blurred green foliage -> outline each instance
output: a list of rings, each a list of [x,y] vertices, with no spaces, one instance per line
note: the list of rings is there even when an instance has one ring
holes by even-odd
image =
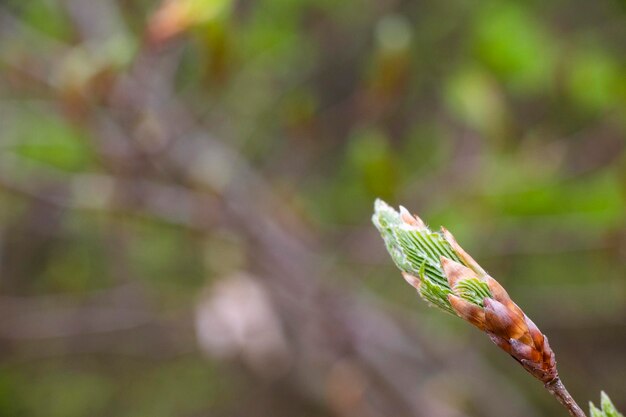
[[[438,2],[406,2],[279,0],[248,1],[186,0],[194,17],[186,28],[162,46],[161,54],[181,54],[174,68],[154,68],[174,73],[173,93],[217,137],[235,149],[273,188],[302,224],[300,228],[324,243],[319,264],[335,263],[340,274],[328,279],[374,292],[384,300],[418,311],[424,322],[455,326],[429,314],[399,278],[368,220],[376,196],[409,207],[433,226],[446,225],[472,254],[512,292],[550,338],[574,394],[597,392],[603,386],[624,409],[624,322],[626,306],[626,22],[624,5],[616,1],[513,2],[449,0]],[[64,179],[76,189],[79,175],[105,174],[141,179],[145,166],[110,166],[106,157],[119,151],[108,140],[95,139],[93,127],[100,120],[81,111],[96,105],[112,137],[119,134],[103,114],[129,97],[106,98],[109,79],[126,75],[149,51],[146,26],[160,4],[154,0],[109,1],[119,18],[112,32],[86,40],[85,30],[106,17],[72,12],[72,1],[8,0],[0,11],[20,23],[0,32],[0,174],[21,182],[42,171],[46,179]],[[254,266],[254,254],[247,251],[248,238],[218,227],[206,236],[150,218],[125,213],[77,212],[34,203],[4,184],[0,189],[0,293],[9,296],[69,296],[75,301],[134,277],[146,287],[153,303],[167,318],[193,306],[204,286],[231,272]],[[159,360],[118,358],[103,352],[84,352],[54,337],[0,349],[0,417],[194,416],[236,401],[237,385],[196,352]],[[162,143],[147,109],[140,121],[117,111],[137,137],[127,138],[131,146],[151,152]],[[34,345],[50,343],[51,358],[37,356]],[[157,179],[180,180],[157,163]],[[577,360],[583,353],[593,358],[586,362]],[[587,328],[588,334],[570,329]]]

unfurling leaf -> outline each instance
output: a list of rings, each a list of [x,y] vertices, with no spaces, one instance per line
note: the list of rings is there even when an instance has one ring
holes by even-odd
[[[431,231],[422,219],[402,207],[397,211],[378,199],[372,221],[380,232],[392,258],[407,282],[417,290],[420,296],[431,305],[458,316],[488,334],[491,340],[515,359],[531,374],[547,384],[558,379],[555,358],[546,338],[535,325],[511,299],[505,289],[480,266],[458,243],[451,233],[443,227],[440,233]]]
[[[590,407],[590,413],[591,417],[625,417],[619,412],[618,412],[610,399],[606,393],[603,390],[601,393],[601,409],[599,409],[591,402],[589,403]]]

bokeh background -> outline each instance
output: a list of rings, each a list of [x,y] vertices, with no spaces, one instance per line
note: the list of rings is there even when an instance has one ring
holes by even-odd
[[[620,0],[556,1],[177,0],[4,0],[0,2],[0,417],[330,416],[531,417],[566,415],[542,387],[476,330],[425,305],[396,271],[369,219],[375,197],[409,207],[434,227],[445,224],[550,337],[564,382],[583,406],[604,388],[623,411],[626,406],[626,5]]]

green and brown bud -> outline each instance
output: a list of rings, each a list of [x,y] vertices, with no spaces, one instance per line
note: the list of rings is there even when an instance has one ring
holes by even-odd
[[[494,279],[487,275],[478,275],[472,270],[459,263],[442,257],[442,265],[453,293],[448,295],[449,302],[457,315],[488,334],[491,340],[515,359],[531,374],[545,383],[552,381],[557,377],[557,373],[554,355],[548,344],[547,339],[536,326],[512,300],[502,286]],[[477,280],[486,283],[492,296],[482,299],[482,306],[465,300],[454,293],[466,280]]]
[[[432,232],[418,216],[412,215],[402,207],[398,213],[379,199],[375,207],[373,222],[379,230],[393,259],[407,282],[415,288],[422,297],[432,305],[460,317],[486,333],[495,344],[508,353],[530,373],[546,384],[558,377],[554,355],[549,346],[547,338],[511,299],[505,289],[480,266],[458,243],[452,234],[443,227],[440,232]]]

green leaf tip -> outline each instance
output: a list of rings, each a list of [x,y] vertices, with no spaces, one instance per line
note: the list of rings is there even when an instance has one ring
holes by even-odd
[[[376,199],[374,206],[373,223],[379,231],[385,243],[387,249],[397,267],[404,273],[416,278],[408,282],[420,282],[416,287],[420,296],[430,304],[452,314],[456,314],[450,303],[448,295],[453,294],[482,307],[483,299],[492,295],[486,283],[480,280],[477,273],[461,279],[455,285],[455,289],[451,288],[448,278],[442,267],[441,259],[445,258],[464,265],[463,255],[455,247],[457,241],[452,242],[443,232],[433,231],[417,216],[411,214],[403,206],[397,211],[382,200]]]
[[[590,413],[590,417],[625,417],[619,412],[618,412],[607,394],[603,390],[601,393],[601,399],[600,403],[601,409],[599,409],[591,402],[589,403]]]

